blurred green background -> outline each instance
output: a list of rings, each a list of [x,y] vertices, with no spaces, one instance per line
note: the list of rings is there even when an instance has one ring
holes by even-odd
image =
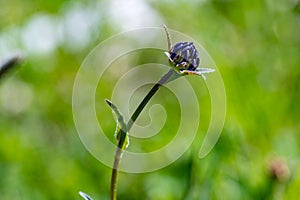
[[[19,52],[25,57],[22,67],[8,74],[0,82],[0,199],[81,199],[77,191],[84,191],[96,199],[109,199],[110,169],[99,162],[86,150],[80,140],[74,125],[72,113],[72,89],[74,80],[81,63],[93,47],[105,39],[119,32],[145,26],[153,26],[160,27],[163,22],[170,28],[187,34],[201,42],[213,59],[221,72],[227,93],[227,117],[221,137],[212,152],[204,159],[198,159],[198,151],[209,120],[209,109],[201,109],[201,116],[204,121],[200,126],[198,136],[190,149],[177,161],[164,169],[154,172],[142,174],[133,174],[121,173],[119,177],[118,195],[119,199],[245,199],[297,199],[300,195],[300,170],[299,166],[300,128],[300,53],[300,0],[259,0],[249,1],[225,0],[173,1],[169,0],[151,1],[140,0],[82,1],[0,0],[0,63]],[[209,105],[209,96],[206,91],[201,96],[200,106]],[[108,130],[114,131],[114,121],[110,113],[106,121]],[[172,109],[173,101],[164,101],[164,104]],[[103,89],[104,94],[111,95],[108,87]],[[163,90],[159,97],[171,95]],[[165,140],[161,140],[153,145],[161,146]],[[173,109],[169,115],[176,115],[177,109]],[[198,87],[205,90],[204,81]],[[104,106],[108,109],[104,103],[97,107]],[[166,142],[171,138],[165,137]]]

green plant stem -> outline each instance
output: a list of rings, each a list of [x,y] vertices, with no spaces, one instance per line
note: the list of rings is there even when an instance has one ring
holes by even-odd
[[[115,153],[114,162],[114,163],[112,171],[111,182],[111,191],[110,189],[111,200],[116,200],[117,190],[117,182],[118,168],[120,160],[122,153],[122,149],[118,147],[117,148]]]
[[[172,69],[171,69],[156,83],[144,98],[135,111],[131,117],[128,123],[127,124],[127,129],[128,133],[129,131],[136,120],[146,105],[152,97],[158,90],[161,85],[165,84],[174,73],[177,73]]]
[[[168,82],[172,76],[176,73],[173,69],[170,69],[151,89],[136,109],[135,111],[128,122],[126,126],[128,131],[124,134],[120,134],[125,136],[128,137],[128,133],[136,120],[144,108],[153,96],[158,90],[160,86]],[[115,154],[114,159],[114,163],[112,171],[111,181],[111,185],[110,194],[111,200],[116,200],[117,192],[117,182],[118,168],[119,164],[123,151],[124,144],[125,138],[119,140]],[[122,131],[122,129],[119,130]]]

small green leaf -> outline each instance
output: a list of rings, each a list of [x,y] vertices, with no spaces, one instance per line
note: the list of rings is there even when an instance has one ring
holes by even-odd
[[[119,111],[117,107],[110,101],[106,99],[106,103],[110,106],[116,118],[117,124],[115,134],[115,136],[118,142],[118,147],[124,150],[125,149],[128,147],[129,143],[129,138],[127,132],[127,127],[124,121],[124,119],[122,115]]]

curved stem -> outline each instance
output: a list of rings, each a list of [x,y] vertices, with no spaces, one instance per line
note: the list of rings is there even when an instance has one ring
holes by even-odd
[[[139,115],[150,100],[154,94],[158,91],[159,87],[169,81],[170,77],[175,73],[177,73],[172,69],[171,69],[155,84],[144,98],[135,111],[131,117],[127,124],[127,129],[128,133],[134,123],[138,117]]]
[[[136,109],[135,111],[132,115],[126,126],[127,130],[127,132],[120,135],[125,135],[125,137],[129,136],[127,135],[129,131],[140,114],[144,108],[153,96],[158,90],[160,86],[168,82],[172,76],[173,75],[177,73],[172,69],[170,69],[151,89]],[[124,146],[125,138],[119,140],[117,149],[116,150],[114,158],[114,163],[112,171],[111,182],[110,194],[111,200],[116,200],[117,192],[117,182],[118,168],[119,164],[123,151]],[[124,131],[121,128],[120,131]]]

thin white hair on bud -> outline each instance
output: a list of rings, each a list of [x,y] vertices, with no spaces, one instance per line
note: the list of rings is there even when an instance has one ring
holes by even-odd
[[[170,56],[171,56],[169,52],[164,52],[164,53],[170,60]]]
[[[163,26],[165,30],[167,36],[168,46],[168,51],[171,51],[172,46],[171,37],[169,33],[166,25],[164,23]]]
[[[206,80],[206,76],[203,74],[211,73],[215,71],[214,69],[208,68],[197,68],[195,71],[196,74],[200,76],[205,80]]]
[[[215,71],[215,69],[209,68],[197,68],[195,71],[202,74],[211,73]]]

